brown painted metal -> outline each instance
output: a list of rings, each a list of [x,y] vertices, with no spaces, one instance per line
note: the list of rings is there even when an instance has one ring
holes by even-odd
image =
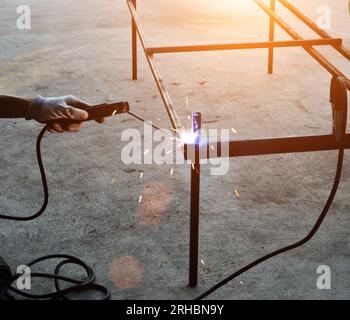
[[[274,48],[272,47],[269,48],[268,57],[268,74],[272,74],[273,72],[274,52]],[[270,17],[269,28],[269,41],[271,42],[275,40],[275,25],[274,18],[272,17]],[[273,12],[275,12],[276,8],[276,0],[270,0],[270,7]]]
[[[131,22],[132,26],[132,76],[133,80],[137,80],[138,77],[137,72],[137,29],[134,21],[133,18]],[[136,0],[132,0],[132,3],[136,11]]]
[[[330,151],[339,149],[339,145],[337,142],[335,135],[322,135],[318,136],[291,137],[253,140],[240,140],[214,143],[207,143],[203,142],[200,144],[199,155],[201,159],[217,158],[224,157],[238,157],[255,156],[279,154],[300,153],[326,151]],[[192,160],[193,154],[190,150],[194,150],[195,146],[194,144],[187,144],[185,147],[185,160]],[[345,148],[350,150],[350,134],[347,134],[345,140]]]
[[[147,49],[147,54],[179,53],[182,52],[193,52],[216,51],[234,50],[255,49],[277,48],[294,47],[302,47],[323,46],[336,44],[337,45],[341,45],[343,40],[339,38],[337,39],[321,39],[299,40],[276,41],[262,42],[239,43],[233,44],[220,44],[198,45],[181,46],[163,47],[153,47]]]
[[[189,287],[196,287],[198,280],[198,264],[199,256],[198,258],[199,246],[199,225],[200,203],[200,172],[201,168],[200,164],[199,147],[198,141],[200,140],[199,137],[194,145],[195,152],[194,153],[194,158],[192,162],[191,175],[191,182],[190,215],[190,240],[189,263]],[[197,112],[193,114],[193,124],[192,124],[194,131],[200,130],[202,125],[201,114]]]
[[[331,39],[332,37],[326,32],[318,27],[316,23],[314,23],[311,19],[306,16],[299,10],[290,3],[289,1],[285,0],[277,0],[281,3],[297,17],[320,36],[325,39]],[[336,45],[333,44],[333,47],[346,58],[350,61],[350,51],[346,48],[344,46],[340,46]]]

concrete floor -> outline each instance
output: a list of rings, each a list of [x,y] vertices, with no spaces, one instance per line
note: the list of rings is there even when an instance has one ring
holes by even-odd
[[[78,255],[96,270],[98,281],[112,289],[112,299],[190,299],[253,259],[302,238],[313,225],[328,196],[334,175],[337,155],[333,152],[248,158],[230,160],[230,173],[221,177],[209,176],[209,168],[203,167],[201,203],[200,250],[200,278],[198,290],[187,289],[189,201],[189,166],[176,166],[174,175],[170,176],[171,165],[125,165],[121,161],[121,133],[128,128],[143,128],[142,124],[123,114],[102,126],[90,123],[78,134],[46,135],[42,145],[51,194],[49,207],[42,217],[32,222],[22,223],[0,221],[0,253],[13,268],[36,257],[54,252]],[[158,125],[168,128],[168,120],[145,60],[140,50],[140,79],[136,82],[130,81],[130,21],[126,3],[121,0],[63,0],[59,1],[29,0],[2,0],[0,14],[0,93],[27,96],[73,94],[92,103],[121,100],[129,100],[134,111]],[[189,96],[190,111],[202,111],[207,128],[235,128],[240,135],[252,137],[331,133],[331,110],[328,102],[330,76],[301,49],[281,49],[276,52],[275,75],[266,75],[266,50],[236,52],[165,55],[157,58],[181,118],[186,123],[185,97]],[[349,299],[350,271],[349,236],[350,218],[350,155],[347,151],[342,182],[334,205],[319,233],[310,243],[302,248],[276,258],[252,270],[212,295],[211,299]],[[267,17],[253,5],[235,6],[225,3],[216,9],[209,0],[187,1],[149,0],[140,4],[142,18],[151,45],[261,40],[267,39]],[[35,156],[35,139],[42,126],[34,122],[2,119],[0,123],[1,148],[0,167],[1,190],[0,197],[0,213],[29,214],[41,206],[42,192]],[[333,25],[330,33],[343,38],[350,47],[350,21],[346,1],[315,0],[303,1],[293,1],[314,19],[318,5],[329,4],[332,10]],[[32,30],[21,31],[16,29],[16,7],[26,3],[32,7]],[[318,290],[316,286],[318,265],[328,265],[332,271],[332,290]],[[350,65],[332,50],[323,48],[323,52],[349,76]],[[306,38],[313,35],[290,16],[283,13]],[[36,283],[33,288],[48,289],[49,285]],[[234,189],[240,190],[240,198],[234,196]],[[279,30],[278,39],[287,38]],[[144,200],[138,204],[140,194],[144,194]]]

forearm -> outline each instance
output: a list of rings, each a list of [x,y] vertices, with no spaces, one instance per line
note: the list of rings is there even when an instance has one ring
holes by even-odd
[[[28,109],[32,101],[32,99],[28,98],[23,98],[11,96],[4,95],[0,95],[0,118],[25,118],[28,111]]]

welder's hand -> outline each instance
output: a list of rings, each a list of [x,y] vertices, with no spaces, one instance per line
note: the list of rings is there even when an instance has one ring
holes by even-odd
[[[76,120],[77,122],[86,120],[88,117],[88,113],[84,109],[90,108],[90,105],[83,101],[79,100],[73,96],[69,95],[69,96],[50,98],[45,98],[38,96],[34,99],[29,108],[26,118],[28,120],[33,119],[41,123],[48,121],[63,119],[69,119]],[[56,133],[60,133],[65,131],[69,131],[74,132],[79,131],[81,127],[80,123],[75,124],[71,124],[66,127],[61,126],[58,122],[53,121],[49,126],[48,131]],[[104,119],[100,119],[96,122],[102,123]]]

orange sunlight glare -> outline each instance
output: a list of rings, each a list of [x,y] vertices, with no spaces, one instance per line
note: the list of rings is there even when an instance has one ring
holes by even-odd
[[[256,6],[252,0],[221,0],[217,1],[209,0],[191,0],[191,4],[200,8],[214,12],[228,14],[236,12],[239,12],[243,14],[247,13],[251,13],[252,11],[256,10]]]

